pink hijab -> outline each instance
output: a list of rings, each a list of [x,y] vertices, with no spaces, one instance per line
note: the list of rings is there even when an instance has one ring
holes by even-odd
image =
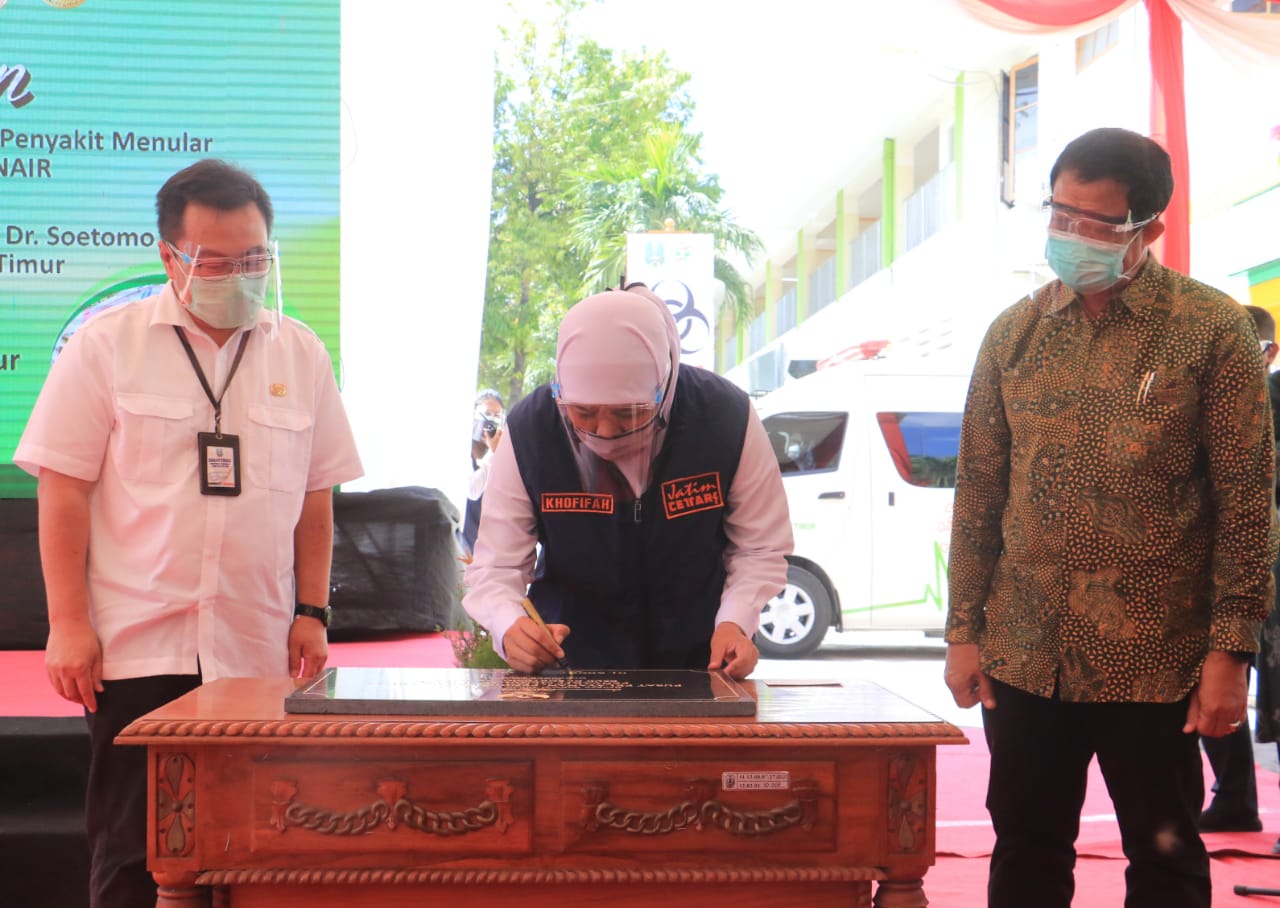
[[[588,404],[628,404],[652,400],[657,389],[663,391],[652,450],[627,456],[615,463],[638,496],[647,484],[649,465],[660,448],[670,415],[678,373],[680,351],[678,329],[667,303],[638,283],[627,290],[609,290],[586,298],[572,307],[560,324],[556,357],[559,392],[565,401]]]

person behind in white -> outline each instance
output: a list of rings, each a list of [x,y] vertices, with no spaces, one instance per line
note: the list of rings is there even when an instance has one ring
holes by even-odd
[[[468,492],[461,535],[464,550],[468,556],[473,551],[482,511],[482,501],[492,463],[493,452],[497,450],[502,438],[505,419],[505,406],[501,396],[494,388],[480,391],[474,403],[470,450],[471,470],[468,483]]]
[[[474,557],[467,569],[464,609],[492,634],[497,652],[519,671],[537,671],[565,658],[572,668],[722,668],[736,679],[748,676],[759,658],[752,640],[764,604],[784,587],[792,534],[778,464],[760,420],[744,393],[713,373],[680,364],[679,332],[667,305],[641,285],[591,296],[569,309],[558,331],[557,380],[536,390],[509,411],[504,442],[494,455]],[[551,637],[521,607],[526,594],[547,621]],[[541,543],[542,554],[535,580],[535,543]]]
[[[208,158],[174,174],[157,193],[158,251],[169,281],[160,294],[106,311],[79,328],[53,364],[13,459],[38,478],[40,548],[50,625],[45,661],[51,685],[61,696],[85,708],[92,748],[86,812],[91,851],[92,908],[135,908],[156,903],[156,887],[145,867],[145,751],[111,744],[127,723],[206,681],[228,676],[312,676],[326,665],[333,487],[363,474],[327,351],[313,332],[295,320],[263,311],[274,259],[269,243],[273,212],[269,196],[250,173]]]

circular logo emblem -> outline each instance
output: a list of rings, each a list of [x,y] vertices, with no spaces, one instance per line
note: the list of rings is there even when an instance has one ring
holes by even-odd
[[[706,316],[696,306],[691,289],[684,282],[672,279],[660,281],[652,287],[652,292],[664,301],[671,310],[679,331],[681,353],[686,355],[700,352],[710,341],[710,325]]]
[[[45,4],[52,7],[62,9],[68,9],[81,6],[86,0],[44,0]]]

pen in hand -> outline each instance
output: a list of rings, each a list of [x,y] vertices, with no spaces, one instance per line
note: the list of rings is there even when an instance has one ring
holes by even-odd
[[[544,632],[551,641],[555,648],[560,646],[529,598],[525,597],[522,602],[522,606],[525,612]],[[566,662],[561,658],[557,657],[555,661],[558,667],[565,672],[570,672],[571,670]]]

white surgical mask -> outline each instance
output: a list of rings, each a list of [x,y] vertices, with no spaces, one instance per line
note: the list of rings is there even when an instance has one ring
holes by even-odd
[[[219,279],[206,279],[192,276],[188,283],[189,301],[188,308],[192,315],[213,328],[230,329],[253,326],[263,306],[266,294],[267,276],[251,277],[238,274],[231,277]]]
[[[259,262],[266,261],[261,273],[245,274],[245,260],[231,263],[227,273],[216,277],[201,277],[196,275],[197,265],[200,261],[200,246],[190,256],[170,242],[165,241],[175,257],[180,272],[185,272],[186,280],[178,296],[190,313],[197,319],[215,329],[227,330],[254,325],[265,301],[267,280],[274,269],[277,280],[277,292],[279,296],[279,269],[270,267],[278,255],[269,257],[264,255],[258,257]],[[225,264],[230,260],[215,258],[216,263]]]

